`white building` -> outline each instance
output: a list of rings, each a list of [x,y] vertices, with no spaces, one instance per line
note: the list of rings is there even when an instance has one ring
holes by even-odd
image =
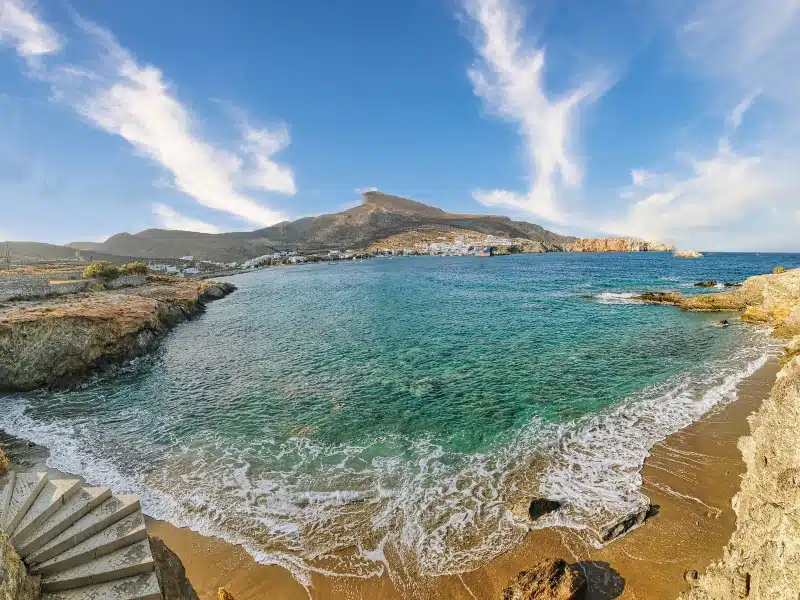
[[[189,261],[193,261],[193,255],[188,255],[180,258],[180,260]]]
[[[187,268],[183,269],[182,273],[185,275],[196,275],[200,273],[199,269],[192,267]]]

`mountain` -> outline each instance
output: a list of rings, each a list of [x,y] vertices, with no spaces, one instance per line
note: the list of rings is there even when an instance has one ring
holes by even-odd
[[[523,238],[539,242],[547,250],[562,250],[576,239],[549,231],[537,225],[500,216],[448,213],[438,208],[405,198],[373,191],[364,193],[362,204],[346,211],[284,222],[251,232],[236,232],[213,234],[157,229],[149,229],[136,234],[120,233],[99,244],[91,246],[95,253],[152,258],[175,258],[191,254],[196,259],[226,261],[240,261],[280,250],[296,250],[305,251],[364,248],[394,234],[425,228],[450,227],[510,238]],[[83,246],[80,242],[72,246]]]

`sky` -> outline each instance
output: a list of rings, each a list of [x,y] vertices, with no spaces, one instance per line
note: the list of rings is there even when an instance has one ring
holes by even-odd
[[[565,234],[589,236],[630,235],[702,250],[800,251],[800,0],[419,0],[376,2],[372,0],[240,0],[234,3],[194,0],[111,2],[104,0],[0,0],[0,239],[52,242],[100,241],[115,233],[156,227],[211,232],[255,229],[285,220],[342,210],[359,204],[361,191],[374,188],[455,211],[504,215],[533,222]]]

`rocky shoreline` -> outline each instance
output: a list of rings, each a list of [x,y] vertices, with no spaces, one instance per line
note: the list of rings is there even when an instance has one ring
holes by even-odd
[[[771,326],[776,337],[785,339],[783,366],[769,397],[750,419],[751,435],[740,439],[738,444],[747,466],[740,490],[731,502],[737,517],[736,530],[727,545],[722,560],[710,565],[702,576],[692,575],[692,589],[680,596],[681,600],[751,599],[756,600],[796,600],[800,584],[800,454],[797,449],[800,445],[800,269],[789,271],[776,270],[773,274],[751,277],[739,288],[729,291],[686,298],[674,293],[645,293],[637,298],[647,303],[672,305],[687,311],[736,311],[744,322]]]
[[[142,355],[152,350],[167,331],[203,311],[207,303],[225,297],[236,289],[231,283],[158,277],[148,277],[147,283],[140,287],[119,290],[82,293],[42,300],[13,302],[0,306],[0,391],[27,391],[43,387],[54,388],[70,387],[88,375]]]
[[[747,466],[739,491],[731,503],[737,516],[737,528],[726,547],[722,560],[711,565],[680,600],[750,599],[755,600],[796,600],[800,586],[800,449],[800,269],[747,279],[741,290],[711,295],[705,299],[681,303],[681,308],[707,310],[718,306],[722,310],[734,309],[742,311],[742,320],[771,325],[778,336],[788,339],[784,352],[784,365],[768,398],[750,419],[751,435],[740,439],[738,444]]]

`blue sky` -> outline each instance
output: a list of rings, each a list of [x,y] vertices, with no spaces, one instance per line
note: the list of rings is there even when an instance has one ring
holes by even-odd
[[[285,219],[340,210],[359,203],[359,190],[376,188],[456,211],[504,214],[577,235],[634,235],[703,249],[800,250],[800,137],[800,78],[800,0],[611,0],[607,1],[411,0],[400,2],[298,0],[137,2],[0,0],[0,239],[51,241],[100,240],[117,232],[159,227],[215,231],[256,228]]]

